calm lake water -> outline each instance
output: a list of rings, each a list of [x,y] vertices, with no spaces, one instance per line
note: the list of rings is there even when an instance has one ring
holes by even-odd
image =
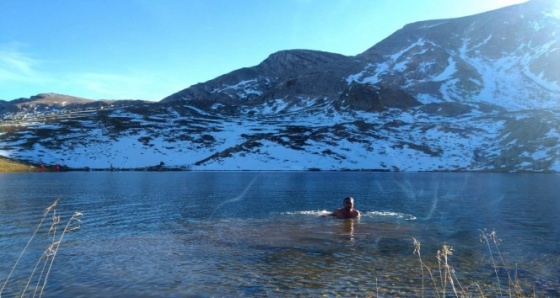
[[[473,294],[496,295],[500,288],[507,297],[507,272],[519,280],[526,294],[536,293],[540,296],[560,296],[560,175],[531,174],[397,173],[344,172],[68,172],[48,173],[0,174],[0,287],[41,219],[44,209],[60,197],[57,212],[65,223],[75,210],[83,212],[81,229],[65,235],[53,265],[44,293],[45,297],[126,297],[325,296],[433,296],[436,289],[426,269],[422,271],[418,256],[414,255],[413,237],[421,243],[421,257],[439,283],[439,271],[435,256],[445,243],[455,249],[448,259],[461,286]],[[47,228],[53,220],[46,218],[46,227],[38,232],[3,291],[2,298],[21,294],[39,257],[48,246]],[[360,220],[341,220],[319,215],[339,207],[346,196],[353,196],[362,215]],[[494,229],[499,239],[499,256],[493,243],[489,246],[480,241],[481,231],[489,233]],[[492,258],[499,266],[495,271],[492,265]]]

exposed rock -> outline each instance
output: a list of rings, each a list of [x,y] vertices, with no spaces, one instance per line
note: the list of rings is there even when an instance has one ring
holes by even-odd
[[[81,167],[113,167],[142,168],[160,163],[172,168],[212,170],[306,170],[459,171],[523,171],[560,172],[560,43],[558,39],[560,20],[554,1],[532,0],[525,3],[473,16],[454,19],[424,21],[408,25],[359,55],[352,57],[318,51],[291,50],[274,53],[258,65],[232,71],[207,82],[196,84],[169,96],[158,103],[138,101],[94,101],[56,94],[43,94],[27,99],[0,102],[0,154],[16,159]]]
[[[403,91],[398,89],[387,88],[379,86],[364,84],[352,84],[349,88],[345,90],[340,98],[340,106],[346,108],[361,110],[369,112],[382,112],[388,109],[395,108],[404,110],[421,105],[415,98]]]

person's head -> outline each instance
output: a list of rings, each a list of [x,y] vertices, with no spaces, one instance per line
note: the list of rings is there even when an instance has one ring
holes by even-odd
[[[343,201],[343,203],[344,209],[348,210],[352,210],[354,207],[354,199],[351,197],[346,197]]]

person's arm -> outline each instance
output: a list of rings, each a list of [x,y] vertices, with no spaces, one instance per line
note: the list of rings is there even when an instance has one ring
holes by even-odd
[[[339,209],[336,209],[336,210],[330,213],[320,215],[323,217],[332,216],[337,216],[337,211],[338,213]]]

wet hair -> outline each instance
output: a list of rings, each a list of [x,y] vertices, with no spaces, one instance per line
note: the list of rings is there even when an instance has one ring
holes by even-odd
[[[349,200],[354,201],[354,198],[352,197],[346,197],[346,199],[345,197],[343,201],[345,201]]]

